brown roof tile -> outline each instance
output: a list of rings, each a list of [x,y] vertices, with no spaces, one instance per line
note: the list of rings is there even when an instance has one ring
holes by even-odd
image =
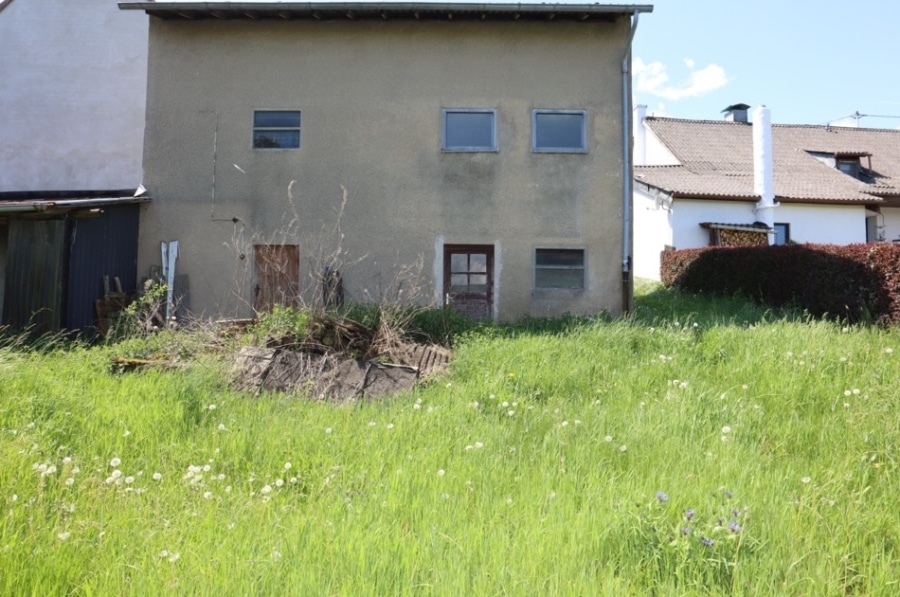
[[[772,128],[775,194],[778,201],[799,202],[873,203],[882,201],[881,196],[900,195],[900,130],[774,124]],[[752,125],[738,122],[689,120],[650,117],[645,120],[652,131],[680,162],[681,166],[637,166],[635,170],[635,180],[678,196],[686,196],[755,199],[753,177]],[[814,153],[859,156],[864,169],[871,165],[872,183],[866,183],[845,174],[813,157]]]

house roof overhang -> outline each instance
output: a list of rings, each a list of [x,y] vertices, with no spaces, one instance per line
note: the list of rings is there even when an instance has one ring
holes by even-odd
[[[134,190],[124,190],[92,191],[38,191],[16,192],[0,192],[0,220],[19,217],[54,218],[77,212],[97,210],[110,206],[150,202],[151,198],[145,194],[136,195]]]
[[[126,2],[117,4],[121,10],[143,10],[149,15],[165,19],[239,19],[258,20],[265,19],[288,20],[463,20],[528,20],[611,21],[623,15],[652,12],[652,5],[513,3],[498,4],[453,2],[197,2]]]
[[[775,234],[774,230],[763,223],[747,224],[722,223],[712,222],[700,222],[699,227],[706,229],[733,230],[755,232],[767,234]]]

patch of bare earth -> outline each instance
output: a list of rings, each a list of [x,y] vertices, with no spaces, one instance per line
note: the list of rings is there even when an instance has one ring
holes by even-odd
[[[302,339],[286,336],[268,339],[265,346],[244,347],[238,354],[234,369],[235,385],[241,390],[254,392],[273,391],[299,395],[318,400],[353,401],[392,396],[408,392],[418,384],[440,373],[450,361],[452,352],[442,346],[418,344],[404,339],[398,334],[372,329],[349,319],[330,319],[322,318],[312,323],[310,335]]]

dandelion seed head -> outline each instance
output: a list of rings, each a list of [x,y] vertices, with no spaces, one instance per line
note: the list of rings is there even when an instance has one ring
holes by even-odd
[[[74,478],[70,477],[65,480],[65,484],[68,486],[70,486],[74,484]]]
[[[801,481],[803,484],[807,484],[811,482],[811,477],[807,476],[804,476],[801,480]]]
[[[325,429],[325,433],[327,434],[331,434],[332,432],[332,428],[328,427]]]
[[[220,423],[217,428],[219,432],[220,431],[226,431],[226,427],[224,423]]]
[[[272,489],[271,485],[266,484],[260,491],[261,493],[265,495],[271,493]]]
[[[624,453],[625,452],[627,451],[627,447],[625,444],[621,444],[619,448],[619,451]]]
[[[284,483],[283,479],[280,479],[280,478],[275,481],[275,486],[277,487],[281,487],[285,484]]]
[[[162,474],[158,472],[154,472],[152,476],[152,479],[155,481],[160,481],[162,478]]]
[[[208,500],[212,498],[213,496],[212,492],[208,491],[203,494],[204,499]]]
[[[439,477],[443,477],[445,475],[445,471],[444,469],[440,469],[436,472]]]
[[[479,441],[474,442],[474,446],[476,449],[480,449],[483,448],[483,443]]]
[[[608,443],[610,443],[613,441],[613,437],[611,435],[607,435],[604,437],[604,441]]]
[[[115,457],[109,461],[109,465],[115,468],[121,465],[121,458]]]
[[[63,465],[67,465],[72,462],[72,458],[70,457],[64,457],[62,461]]]
[[[70,537],[71,533],[67,531],[65,532],[61,532],[57,534],[57,538],[61,541],[65,541]]]

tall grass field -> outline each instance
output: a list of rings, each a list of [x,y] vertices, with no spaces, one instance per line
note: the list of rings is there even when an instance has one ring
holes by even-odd
[[[655,289],[639,297],[634,315],[620,320],[566,320],[484,328],[459,340],[450,372],[407,395],[352,404],[337,404],[279,395],[252,396],[230,390],[227,352],[172,332],[117,345],[28,348],[12,338],[0,344],[0,595],[900,595],[900,332],[769,313],[739,301],[703,300]],[[113,356],[155,350],[180,356],[183,367],[119,372],[109,367]]]

